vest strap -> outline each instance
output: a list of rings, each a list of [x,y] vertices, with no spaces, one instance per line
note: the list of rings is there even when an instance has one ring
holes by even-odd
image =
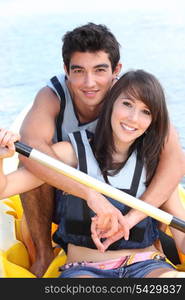
[[[180,260],[179,256],[174,240],[171,236],[168,235],[164,232],[160,230],[159,231],[159,237],[161,244],[163,250],[168,259],[174,264],[176,265],[181,263]]]
[[[135,171],[134,174],[131,186],[131,189],[130,194],[136,197],[137,192],[140,180],[143,167],[143,163],[140,157],[139,150],[138,148],[137,153],[137,155]]]
[[[59,113],[56,121],[57,137],[58,142],[62,141],[62,134],[61,125],[63,121],[64,113],[66,102],[65,94],[63,88],[61,84],[56,76],[55,76],[50,79],[52,80],[50,80],[57,91],[57,92],[60,97],[60,111]]]
[[[137,151],[137,155],[135,167],[134,173],[130,189],[120,189],[123,191],[135,197],[136,197],[139,185],[139,183],[140,181],[143,168],[143,162],[140,157],[139,150],[138,148]]]
[[[81,134],[78,130],[78,132],[74,132],[73,134],[76,142],[78,154],[79,167],[80,171],[81,171],[87,174],[88,170],[87,169],[87,162],[85,148],[84,143],[83,143]],[[83,218],[84,222],[88,222],[90,219],[90,210],[87,205],[86,201],[82,200],[83,212]]]

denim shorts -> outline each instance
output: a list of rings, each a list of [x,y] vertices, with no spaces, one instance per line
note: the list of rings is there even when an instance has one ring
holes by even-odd
[[[148,259],[148,260],[143,261],[134,263],[127,266],[122,267],[114,269],[106,270],[102,270],[97,268],[86,266],[75,266],[63,271],[59,277],[62,278],[75,278],[75,277],[88,275],[94,278],[143,278],[147,275],[154,270],[161,268],[167,269],[172,268],[170,269],[177,270],[172,265],[163,260]]]

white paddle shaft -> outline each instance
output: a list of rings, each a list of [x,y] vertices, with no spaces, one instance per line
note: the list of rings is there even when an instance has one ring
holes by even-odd
[[[118,201],[122,203],[138,210],[168,225],[169,225],[173,217],[172,215],[161,210],[149,204],[130,195],[113,187],[106,183],[100,181],[76,169],[65,164],[60,161],[37,150],[33,149],[30,154],[30,158],[52,169],[81,183],[97,191]]]
[[[155,219],[179,230],[185,233],[185,221],[182,220],[164,211],[149,204],[126,193],[115,188],[88,175],[74,168],[69,166],[58,160],[50,156],[28,146],[20,142],[15,142],[16,151],[23,155],[28,157],[48,167],[53,170],[66,176],[101,193],[114,199],[130,207],[138,210],[151,217]]]

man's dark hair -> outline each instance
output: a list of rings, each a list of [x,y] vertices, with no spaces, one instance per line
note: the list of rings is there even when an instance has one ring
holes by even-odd
[[[114,35],[110,31],[106,26],[101,24],[97,25],[93,23],[88,23],[88,24],[78,27],[71,31],[66,32],[66,33],[63,37],[62,42],[63,40],[62,52],[63,60],[69,74],[69,67],[71,58],[74,52],[91,52],[104,51],[107,53],[111,63],[112,71],[114,71],[120,59],[120,53],[119,48],[120,46]]]

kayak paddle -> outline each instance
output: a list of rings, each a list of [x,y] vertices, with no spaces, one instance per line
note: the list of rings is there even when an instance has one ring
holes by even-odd
[[[97,191],[118,201],[132,208],[136,209],[157,220],[181,231],[185,233],[185,221],[182,220],[166,212],[130,195],[113,187],[90,176],[52,157],[31,147],[26,145],[21,142],[15,142],[15,147],[17,152],[46,166],[56,171],[57,172],[69,177],[76,181],[89,187]]]

